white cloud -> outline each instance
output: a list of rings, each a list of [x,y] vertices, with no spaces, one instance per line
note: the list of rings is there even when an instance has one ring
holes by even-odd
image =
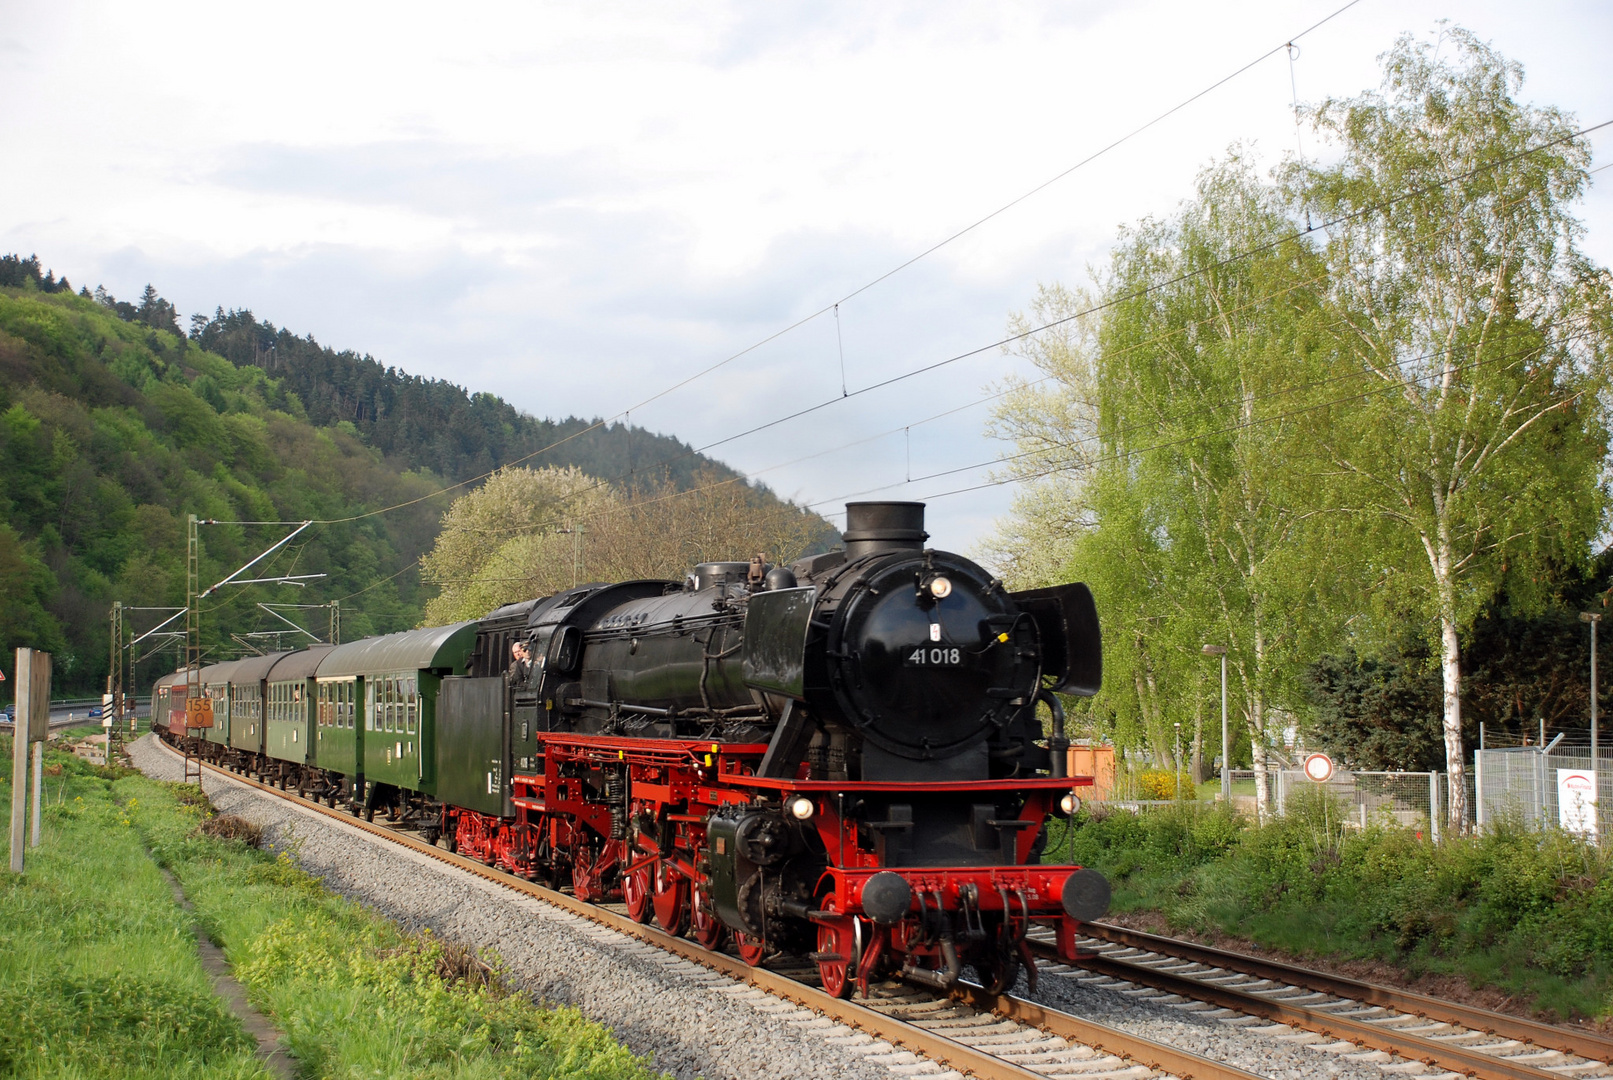
[[[186,312],[238,305],[339,348],[355,348],[414,372],[497,392],[538,415],[610,415],[830,302],[1075,162],[1328,13],[1336,3],[1211,5],[1158,0],[1139,4],[505,4],[450,11],[438,5],[17,5],[1,38],[0,249],[39,253],[57,272],[131,296],[151,280]],[[1129,143],[842,307],[839,326],[852,388],[992,342],[1040,281],[1080,281],[1125,222],[1170,211],[1204,162],[1241,140],[1273,162],[1293,147],[1289,62],[1278,54]],[[824,317],[632,416],[700,446],[841,391],[834,322]],[[1459,18],[1529,68],[1528,96],[1604,120],[1613,79],[1601,56],[1613,15],[1590,2],[1513,6],[1495,1],[1466,5]],[[740,468],[761,469],[971,402],[1018,363],[994,350],[722,447],[717,454]],[[778,491],[815,501],[905,478],[967,465],[998,452],[982,435],[984,407],[765,475]],[[1302,99],[1354,94],[1377,81],[1375,58],[1400,31],[1428,32],[1444,7],[1365,0],[1303,41],[1294,72]],[[1010,492],[1000,488],[936,503],[931,516],[937,543],[966,547],[1010,504]],[[1590,247],[1607,263],[1612,209],[1605,174],[1586,209]],[[985,478],[979,472],[890,490],[907,498]]]

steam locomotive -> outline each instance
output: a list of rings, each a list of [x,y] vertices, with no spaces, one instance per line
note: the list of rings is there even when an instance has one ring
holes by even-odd
[[[1050,822],[1070,817],[1091,777],[1068,775],[1061,694],[1094,695],[1101,681],[1100,635],[1092,594],[1081,584],[1011,593],[985,569],[961,555],[925,548],[923,503],[849,503],[844,548],[778,567],[756,560],[699,564],[684,580],[593,584],[498,609],[480,620],[221,664],[159,679],[152,713],[169,741],[220,764],[372,818],[378,811],[469,857],[597,902],[621,901],[633,917],[720,949],[730,937],[752,965],[778,950],[811,958],[827,991],[840,996],[890,973],[945,988],[969,965],[994,992],[1036,973],[1024,937],[1034,923],[1056,927],[1061,955],[1073,960],[1078,926],[1107,910],[1110,886],[1095,870],[1041,863]],[[1045,738],[1038,704],[1052,715]]]

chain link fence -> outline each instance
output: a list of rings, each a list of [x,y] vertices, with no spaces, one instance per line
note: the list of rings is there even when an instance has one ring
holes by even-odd
[[[1479,796],[1474,800],[1480,827],[1511,818],[1533,828],[1560,827],[1597,836],[1605,835],[1613,823],[1613,752],[1598,747],[1597,762],[1601,767],[1594,771],[1589,746],[1567,747],[1554,750],[1550,746],[1476,750],[1474,772]],[[1594,775],[1596,796],[1590,797],[1591,780]]]
[[[1286,812],[1290,801],[1299,792],[1323,788],[1345,810],[1344,821],[1361,829],[1373,824],[1392,824],[1429,832],[1431,838],[1437,841],[1447,829],[1450,786],[1447,774],[1435,772],[1401,772],[1337,771],[1328,781],[1318,784],[1299,769],[1275,768],[1267,769],[1268,811],[1280,814]],[[1253,770],[1232,770],[1233,807],[1251,815],[1257,813]],[[1474,803],[1475,777],[1467,776],[1469,815],[1471,821]]]

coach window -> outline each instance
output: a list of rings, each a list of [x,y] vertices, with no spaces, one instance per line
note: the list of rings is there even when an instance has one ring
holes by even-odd
[[[410,734],[415,733],[418,719],[418,707],[417,676],[410,676],[404,680],[406,731]]]

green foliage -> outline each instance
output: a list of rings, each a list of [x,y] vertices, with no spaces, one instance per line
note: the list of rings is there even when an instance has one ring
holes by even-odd
[[[1543,610],[1535,597],[1526,605],[1514,604],[1505,590],[1492,601],[1462,636],[1463,738],[1469,744],[1476,743],[1482,723],[1494,743],[1534,741],[1543,723],[1548,738],[1560,732],[1588,738],[1590,636],[1577,614],[1597,606],[1613,586],[1613,550],[1603,552],[1585,568],[1561,567],[1524,586],[1530,591],[1555,597]],[[1306,669],[1302,681],[1313,710],[1304,722],[1309,743],[1357,769],[1440,770],[1446,762],[1441,737],[1441,689],[1438,664],[1425,634],[1412,632],[1370,657],[1349,652],[1321,656]],[[1604,679],[1599,685],[1603,710],[1610,706],[1610,689]]]
[[[747,560],[760,552],[768,562],[787,563],[809,552],[825,550],[833,531],[819,515],[714,472],[695,474],[693,488],[680,491],[668,476],[661,486],[640,491],[606,484],[574,469],[516,467],[499,471],[481,486],[456,499],[445,514],[436,544],[422,561],[425,579],[443,591],[427,605],[427,621],[442,623],[474,618],[504,604],[561,591],[583,581],[678,580],[700,561]]]
[[[106,304],[67,293],[0,288],[0,463],[8,479],[0,498],[0,653],[27,644],[55,653],[53,688],[59,694],[95,692],[103,681],[107,654],[106,608],[112,599],[149,607],[184,604],[185,514],[236,521],[344,518],[427,494],[435,485],[431,477],[398,473],[356,439],[312,426],[275,406],[278,395],[260,370],[244,370],[190,346],[185,338],[119,318]],[[435,508],[426,503],[392,515],[321,528],[264,569],[325,571],[330,576],[296,597],[312,603],[364,589],[419,556],[434,533]],[[423,598],[416,578],[407,575],[366,592],[364,608],[343,621],[347,635],[401,629],[417,622]],[[271,540],[262,529],[224,526],[203,529],[202,574],[211,584],[253,556]],[[220,656],[228,632],[257,626],[256,600],[281,598],[260,589],[221,593],[203,617],[204,645]],[[169,649],[149,660],[139,673],[142,682],[176,659]]]
[[[1470,683],[1481,716],[1571,715],[1562,650],[1573,627],[1548,610],[1581,572],[1610,509],[1602,471],[1609,442],[1606,413],[1613,279],[1579,249],[1574,205],[1586,188],[1590,148],[1563,113],[1520,103],[1521,71],[1461,29],[1443,27],[1439,46],[1403,38],[1385,56],[1382,89],[1314,109],[1315,126],[1331,144],[1321,168],[1291,162],[1267,180],[1237,151],[1204,171],[1191,198],[1167,219],[1147,219],[1122,234],[1094,296],[1045,288],[1013,330],[1054,323],[1024,347],[1047,380],[1011,386],[992,421],[995,433],[1016,443],[1010,468],[1031,482],[992,552],[1016,586],[1082,578],[1092,585],[1103,618],[1106,690],[1075,719],[1168,767],[1176,724],[1213,740],[1214,678],[1199,650],[1205,642],[1228,645],[1229,703],[1243,721],[1257,765],[1279,715],[1329,730],[1324,739],[1378,761],[1444,759],[1460,820],[1463,666],[1484,654],[1483,683]],[[1423,721],[1408,724],[1428,689],[1415,666],[1385,654],[1436,655],[1445,732],[1432,747]]]
[[[228,589],[211,597],[201,623],[205,648],[213,659],[237,655],[228,633],[283,626],[254,608],[259,600],[316,603],[361,594],[342,614],[345,639],[417,625],[431,590],[422,586],[414,564],[431,547],[451,495],[432,497],[446,477],[463,480],[588,426],[575,418],[556,425],[521,415],[499,398],[386,369],[370,358],[332,352],[238,312],[197,323],[195,341],[179,332],[172,306],[149,286],[137,307],[106,294],[74,295],[30,259],[0,258],[0,530],[0,655],[25,644],[55,653],[54,690],[64,695],[98,692],[105,678],[109,602],[155,607],[184,604],[186,515],[228,522],[326,520],[258,569],[264,577],[277,573],[327,573],[292,596],[269,588]],[[568,442],[552,459],[585,464],[602,476],[678,456],[669,483],[688,483],[697,474],[733,480],[763,507],[795,510],[676,441],[617,425]],[[222,524],[201,530],[203,586],[219,580],[284,534],[276,529]],[[171,647],[151,658],[137,673],[141,685],[178,658]]]
[[[1399,638],[1408,619],[1425,628],[1441,659],[1446,767],[1453,778],[1451,819],[1464,816],[1460,636],[1507,583],[1520,607],[1550,599],[1534,585],[1556,567],[1582,565],[1609,509],[1601,472],[1609,444],[1601,397],[1608,384],[1609,317],[1613,304],[1608,273],[1578,249],[1582,227],[1571,210],[1586,188],[1590,148],[1561,111],[1520,103],[1522,72],[1466,31],[1446,26],[1436,44],[1403,36],[1385,57],[1383,88],[1348,100],[1324,102],[1315,112],[1316,126],[1339,150],[1328,168],[1289,170],[1294,205],[1331,222],[1321,253],[1329,270],[1325,302],[1333,323],[1326,346],[1339,373],[1356,373],[1384,390],[1318,411],[1315,438],[1330,466],[1319,508],[1340,509],[1352,610],[1374,613],[1356,632],[1376,644]]]
[[[738,473],[699,454],[677,439],[620,423],[594,428],[594,422],[573,416],[554,421],[526,415],[493,393],[471,393],[448,381],[413,376],[351,351],[337,351],[256,318],[251,311],[218,309],[212,318],[193,317],[192,342],[239,365],[261,368],[306,408],[308,420],[323,427],[343,424],[389,458],[458,482],[513,463],[562,469],[574,468],[625,487],[667,476],[679,490],[692,486],[698,474],[713,473],[720,479],[737,479]]]
[[[1303,682],[1315,709],[1306,728],[1313,744],[1348,767],[1366,770],[1437,770],[1445,761],[1440,726],[1440,678],[1423,641],[1418,640],[1405,652],[1394,650],[1363,659],[1352,652],[1321,657],[1304,672]]]
[[[1534,1001],[1536,1008],[1561,1017],[1613,1015],[1613,857],[1566,833],[1533,831],[1507,821],[1483,835],[1431,843],[1425,831],[1377,821],[1362,831],[1320,787],[1294,791],[1286,814],[1261,825],[1214,806],[1190,803],[1136,813],[1103,809],[1080,813],[1067,841],[1055,832],[1046,860],[1092,865],[1112,878],[1118,911],[1156,910],[1178,929],[1235,934],[1302,954],[1379,958],[1419,971],[1453,972]]]

